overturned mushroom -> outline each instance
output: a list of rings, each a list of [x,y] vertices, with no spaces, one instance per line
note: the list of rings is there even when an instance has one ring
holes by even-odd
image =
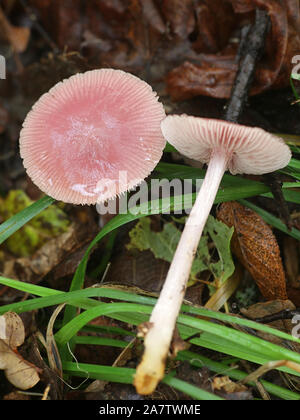
[[[289,147],[280,139],[259,128],[251,128],[219,120],[199,118],[183,115],[181,116],[169,116],[161,123],[162,131],[167,141],[185,156],[208,164],[206,175],[193,207],[186,223],[162,290],[152,313],[145,336],[144,344],[145,348],[142,360],[137,369],[134,382],[137,390],[140,394],[149,394],[154,391],[159,381],[163,378],[165,365],[176,321],[184,295],[192,264],[204,226],[216,196],[224,172],[228,169],[233,174],[263,174],[285,167],[289,162],[291,155]]]
[[[111,199],[133,188],[149,175],[161,158],[165,142],[161,132],[160,124],[165,116],[163,107],[151,86],[137,77],[119,70],[107,69],[100,69],[73,76],[56,85],[39,99],[25,119],[20,136],[20,150],[24,165],[33,182],[44,192],[58,200],[75,204],[94,204]]]

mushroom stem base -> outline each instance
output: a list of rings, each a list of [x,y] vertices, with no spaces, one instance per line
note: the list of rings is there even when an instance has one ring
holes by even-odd
[[[212,154],[203,183],[187,221],[179,242],[166,279],[158,300],[153,310],[150,320],[152,325],[146,335],[144,342],[144,352],[142,360],[137,369],[134,382],[138,393],[145,395],[151,394],[155,389],[159,381],[163,378],[164,374],[165,363],[168,353],[176,321],[184,296],[192,265],[204,227],[212,206],[222,178],[227,166],[229,156],[226,156],[224,152],[215,151]]]

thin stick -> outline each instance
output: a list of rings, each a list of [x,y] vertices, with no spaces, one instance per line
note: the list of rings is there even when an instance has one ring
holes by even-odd
[[[265,39],[269,28],[270,18],[265,10],[256,9],[256,13],[255,22],[247,33],[247,42],[244,42],[244,51],[241,51],[240,56],[239,70],[238,70],[229,101],[227,105],[224,117],[225,120],[237,123],[247,101],[248,97],[248,92],[252,82],[256,68],[256,64],[260,57],[263,51],[265,43]]]

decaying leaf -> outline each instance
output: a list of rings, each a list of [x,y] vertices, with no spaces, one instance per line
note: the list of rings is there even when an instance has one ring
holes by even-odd
[[[290,286],[296,288],[300,289],[300,249],[299,242],[295,239],[288,236],[284,236],[283,246],[284,258],[287,277]]]
[[[64,269],[61,268],[59,275],[61,276],[73,273],[79,263],[85,248],[84,245],[90,241],[93,230],[93,225],[81,223],[72,223],[68,228],[67,232],[63,233],[58,237],[50,239],[43,245],[30,257],[26,257],[8,260],[4,263],[3,274],[9,278],[21,278],[25,281],[33,283],[37,283],[42,278],[52,271],[54,268],[58,268],[60,264],[64,264]],[[70,258],[78,251],[73,260]]]
[[[197,276],[203,271],[208,270],[213,274],[215,280],[220,284],[228,279],[234,270],[234,266],[231,255],[230,248],[230,241],[233,233],[233,229],[229,228],[209,215],[205,229],[199,244],[197,254],[193,263],[190,276],[190,280],[196,280]],[[181,235],[181,231],[172,223],[165,223],[162,232],[156,232],[151,230],[151,218],[147,217],[141,219],[133,229],[129,232],[130,242],[127,246],[127,249],[132,250],[137,249],[141,251],[149,250],[153,253],[155,257],[171,262]],[[213,241],[218,251],[219,259],[216,263],[210,252],[208,244],[209,236]]]
[[[221,376],[213,378],[212,385],[213,390],[219,395],[226,399],[231,400],[252,400],[253,398],[252,391],[244,385],[240,383],[233,382],[228,376]]]
[[[253,22],[256,8],[267,10],[270,17],[271,27],[266,40],[264,55],[258,64],[250,94],[255,95],[273,86],[280,87],[284,86],[289,79],[292,66],[292,58],[299,51],[300,39],[300,23],[299,4],[297,0],[287,0],[283,2],[279,0],[220,0],[214,1],[204,0],[197,9],[198,35],[193,47],[199,52],[198,57],[191,59],[187,55],[180,65],[172,70],[167,77],[167,89],[174,100],[181,100],[200,95],[204,95],[222,98],[230,97],[232,85],[238,68],[236,58],[239,44],[236,40],[242,27]]]
[[[25,331],[23,323],[20,317],[15,313],[9,312],[0,317],[1,330],[0,343],[0,369],[3,369],[8,380],[16,387],[23,390],[31,388],[37,384],[40,380],[37,367],[27,361],[18,353],[17,348],[23,344],[25,339]]]
[[[214,390],[222,390],[228,393],[238,392],[242,392],[247,391],[247,387],[244,385],[237,383],[233,382],[228,376],[223,376],[221,377],[215,377],[213,380],[212,385]]]
[[[12,47],[15,52],[20,53],[24,52],[27,48],[30,37],[30,29],[26,27],[19,27],[11,25],[10,23],[4,14],[2,9],[0,6],[0,17],[1,33],[0,38],[1,38],[10,43]]]
[[[278,299],[273,301],[267,302],[263,302],[252,305],[246,309],[247,308],[241,308],[241,313],[248,318],[255,320],[258,318],[264,318],[281,312],[282,311],[290,310],[292,311],[296,309],[294,304],[289,300],[280,300]],[[282,331],[286,333],[291,334],[295,324],[293,324],[291,319],[281,319],[267,323],[272,327]],[[283,340],[280,338],[268,333],[257,331],[257,335],[264,339],[280,345],[284,345]],[[296,351],[300,352],[300,345],[297,343],[291,343],[288,345]]]
[[[269,300],[280,299],[287,299],[285,276],[284,272],[278,244],[274,235],[271,229],[258,214],[236,202],[228,202],[222,204],[218,210],[217,215],[218,219],[222,221],[230,227],[234,226],[235,230],[231,244],[233,253],[237,256],[246,269],[250,272],[265,299]]]

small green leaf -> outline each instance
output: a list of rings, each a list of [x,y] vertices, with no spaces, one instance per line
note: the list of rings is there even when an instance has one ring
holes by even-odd
[[[226,281],[232,274],[234,270],[234,264],[231,256],[230,243],[233,232],[233,228],[229,228],[224,224],[213,217],[209,216],[202,236],[198,248],[196,256],[191,269],[191,280],[194,280],[197,275],[205,270],[210,270],[216,280],[217,279],[221,282]],[[172,223],[165,223],[162,232],[156,232],[151,229],[151,220],[148,216],[139,221],[129,234],[131,242],[127,245],[127,249],[132,251],[136,249],[140,251],[150,250],[156,258],[162,259],[168,262],[172,261],[176,249],[182,232]],[[219,258],[215,263],[210,254],[208,244],[208,235],[211,237],[217,249]],[[182,218],[178,221],[182,223]]]
[[[212,272],[215,278],[219,279],[219,283],[225,282],[233,273],[235,268],[233,263],[230,246],[231,239],[234,231],[234,227],[230,228],[220,221],[209,215],[206,225],[206,229],[214,243],[217,249],[219,257],[219,261],[215,263],[210,263],[209,266],[210,271]]]

